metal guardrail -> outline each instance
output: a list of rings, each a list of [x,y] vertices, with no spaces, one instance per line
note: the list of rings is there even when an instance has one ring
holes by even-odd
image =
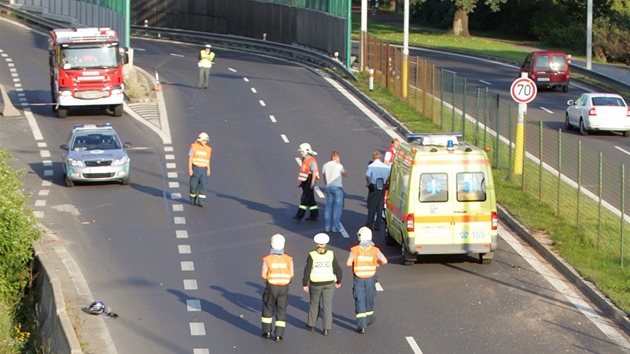
[[[27,23],[31,25],[35,25],[42,28],[49,30],[53,28],[68,27],[68,23],[59,22],[48,19],[42,16],[42,13],[37,13],[21,10],[20,10],[18,6],[12,5],[5,3],[0,2],[0,13],[5,14],[16,17]]]
[[[571,71],[587,77],[592,78],[616,88],[627,93],[630,93],[630,84],[608,77],[602,74],[596,72],[573,64],[569,64]]]
[[[132,36],[141,37],[149,37],[191,43],[210,43],[218,47],[234,49],[255,54],[273,54],[274,56],[283,58],[337,71],[343,76],[348,79],[357,80],[352,71],[345,67],[342,62],[331,57],[324,53],[302,47],[246,37],[231,35],[226,35],[195,31],[164,28],[159,27],[131,26],[131,32]]]

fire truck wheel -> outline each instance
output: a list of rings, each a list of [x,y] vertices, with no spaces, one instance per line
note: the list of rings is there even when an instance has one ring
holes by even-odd
[[[68,113],[68,109],[66,108],[59,107],[57,110],[57,114],[58,118],[66,118]]]
[[[113,113],[115,117],[121,117],[123,113],[123,104],[120,104],[113,107]]]

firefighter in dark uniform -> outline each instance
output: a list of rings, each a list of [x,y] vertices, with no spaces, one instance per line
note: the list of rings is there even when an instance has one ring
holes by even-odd
[[[285,238],[279,234],[274,234],[271,239],[271,253],[264,257],[261,273],[262,278],[266,281],[266,286],[262,298],[263,304],[261,320],[262,322],[262,336],[265,338],[270,338],[272,329],[274,311],[276,316],[275,323],[275,341],[279,342],[283,340],[284,332],[286,325],[286,309],[288,305],[289,289],[289,284],[294,275],[294,269],[292,257],[284,252]]]
[[[298,147],[302,157],[302,162],[299,173],[298,178],[299,187],[302,187],[302,194],[299,207],[297,212],[293,219],[300,220],[304,217],[307,210],[310,210],[310,215],[305,219],[311,221],[316,221],[318,218],[318,207],[315,198],[314,191],[315,183],[319,178],[319,172],[317,162],[314,156],[318,154],[314,151],[313,151],[309,143],[303,143]]]

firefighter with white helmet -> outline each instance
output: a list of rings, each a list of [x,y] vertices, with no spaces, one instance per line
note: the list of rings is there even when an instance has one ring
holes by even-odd
[[[317,233],[313,239],[317,246],[316,249],[310,252],[304,269],[304,273],[302,281],[304,291],[309,293],[310,297],[308,317],[306,326],[309,331],[314,331],[317,323],[320,306],[323,314],[323,335],[329,335],[332,324],[332,306],[334,291],[341,286],[342,275],[342,271],[332,250],[327,249],[326,246],[330,239],[328,235],[324,233]]]
[[[201,132],[195,142],[191,143],[189,152],[188,169],[188,173],[190,177],[189,186],[189,195],[191,204],[201,207],[205,207],[206,195],[206,186],[208,178],[211,173],[210,163],[212,151],[212,147],[208,145],[209,137],[206,132]]]
[[[356,332],[360,334],[365,334],[367,326],[371,325],[375,321],[374,312],[374,303],[376,296],[376,270],[379,265],[387,264],[387,260],[378,247],[376,247],[372,241],[372,230],[368,227],[364,226],[359,229],[357,233],[359,244],[351,248],[349,256],[345,264],[353,269],[353,294],[355,301],[355,308],[357,328]]]
[[[301,220],[305,215],[307,210],[311,211],[306,220],[315,221],[318,219],[318,207],[315,198],[314,189],[316,180],[319,180],[319,171],[316,159],[313,157],[318,154],[314,151],[313,151],[309,143],[306,142],[299,145],[298,151],[300,152],[302,158],[302,162],[298,176],[298,181],[299,185],[302,189],[302,194],[296,215],[292,219]]]
[[[261,273],[262,278],[267,282],[262,297],[263,305],[261,318],[262,324],[262,336],[270,339],[272,330],[272,321],[275,326],[274,335],[276,341],[282,341],[286,325],[286,309],[288,305],[289,295],[289,285],[294,274],[293,258],[284,252],[285,242],[284,236],[280,234],[274,234],[271,238],[271,252],[263,258],[263,263]],[[275,312],[275,322],[272,320]]]

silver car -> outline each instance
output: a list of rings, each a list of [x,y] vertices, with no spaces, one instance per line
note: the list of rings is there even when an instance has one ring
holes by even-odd
[[[566,110],[565,121],[565,125],[568,131],[574,127],[579,129],[581,135],[586,136],[591,131],[605,131],[618,132],[622,133],[624,137],[630,136],[630,109],[622,97],[616,94],[604,93],[584,93],[575,100],[571,100],[567,101],[568,106]]]
[[[130,159],[124,149],[131,147],[131,142],[122,144],[118,136],[110,123],[103,124],[76,124],[68,138],[67,143],[60,146],[62,153],[64,179],[67,187],[72,187],[77,182],[95,182],[118,181],[124,185],[128,185],[130,181]]]

